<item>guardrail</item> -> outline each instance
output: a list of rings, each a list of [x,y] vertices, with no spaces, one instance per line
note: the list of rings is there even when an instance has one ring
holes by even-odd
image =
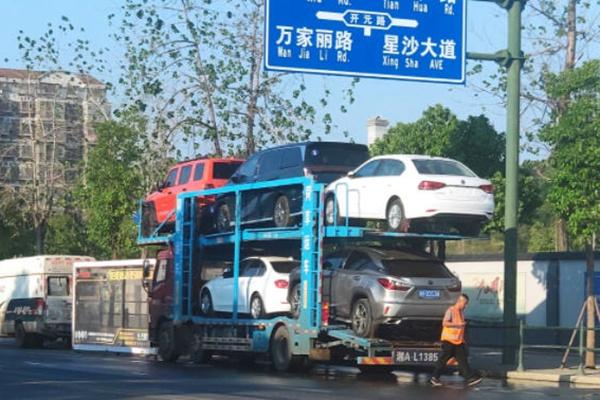
[[[524,352],[528,349],[536,349],[540,350],[544,349],[553,350],[565,350],[565,355],[561,362],[561,368],[565,368],[567,360],[566,351],[577,348],[579,358],[578,373],[584,375],[584,361],[585,353],[589,351],[600,352],[600,348],[588,348],[585,342],[584,333],[590,331],[599,332],[600,328],[586,328],[583,323],[578,327],[572,327],[552,326],[548,327],[540,326],[527,326],[521,318],[519,325],[518,367],[517,368],[518,371],[524,371]],[[525,330],[547,331],[559,332],[563,331],[570,332],[577,330],[578,342],[578,346],[573,346],[572,341],[576,338],[572,335],[569,345],[565,345],[525,344]]]

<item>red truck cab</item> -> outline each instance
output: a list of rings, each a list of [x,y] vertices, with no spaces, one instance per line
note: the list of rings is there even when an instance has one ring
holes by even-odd
[[[232,158],[201,158],[178,163],[170,169],[164,181],[158,186],[157,190],[148,195],[143,204],[142,214],[143,222],[143,235],[149,235],[160,224],[165,222],[163,231],[172,231],[175,219],[173,211],[176,207],[177,195],[184,192],[217,188],[225,185],[230,177],[244,161]],[[214,199],[213,197],[200,199],[201,205],[211,204]]]

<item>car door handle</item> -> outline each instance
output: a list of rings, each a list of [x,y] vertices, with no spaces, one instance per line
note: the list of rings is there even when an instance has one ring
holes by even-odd
[[[182,191],[183,192],[187,191],[187,189],[185,188],[183,188]]]

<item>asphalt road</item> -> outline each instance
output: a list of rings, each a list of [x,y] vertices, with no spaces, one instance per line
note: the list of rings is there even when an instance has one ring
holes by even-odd
[[[332,368],[327,371],[318,367],[310,373],[302,375],[281,375],[273,373],[266,362],[260,362],[252,366],[241,366],[232,360],[217,360],[211,365],[194,365],[188,362],[168,364],[149,359],[108,354],[82,353],[59,349],[23,350],[15,348],[11,340],[0,338],[0,400],[59,399],[63,400],[80,399],[92,400],[99,399],[286,399],[318,400],[323,399],[442,399],[446,400],[463,399],[509,400],[554,398],[600,400],[600,392],[596,390],[525,384],[513,385],[490,379],[475,388],[464,389],[460,383],[449,378],[449,387],[433,388],[424,382],[425,376],[421,377],[422,382],[413,383],[407,375],[393,376],[386,378],[364,378],[357,375],[352,368]]]

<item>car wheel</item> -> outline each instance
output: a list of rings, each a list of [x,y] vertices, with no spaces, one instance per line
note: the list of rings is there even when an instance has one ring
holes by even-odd
[[[202,293],[200,301],[200,313],[203,315],[207,316],[211,316],[214,314],[214,310],[213,306],[212,299],[210,292],[208,290],[204,290]]]
[[[340,215],[340,210],[338,204],[336,208],[336,201],[334,196],[331,195],[327,197],[325,204],[325,225],[342,225],[344,220]],[[337,215],[334,215],[334,208],[336,212],[337,210]]]
[[[405,217],[402,202],[396,198],[390,202],[387,208],[386,213],[386,218],[387,226],[390,231],[408,232],[408,226],[407,221]]]
[[[300,298],[301,296],[300,283],[296,283],[292,288],[290,295],[289,304],[290,302],[290,310],[292,318],[297,319],[299,318],[300,312]]]
[[[265,312],[264,307],[262,300],[258,294],[254,294],[251,299],[250,306],[250,313],[253,319],[259,319],[264,317],[265,316]]]
[[[217,211],[217,230],[220,232],[226,232],[231,231],[231,220],[232,222],[231,212],[228,205],[225,203],[219,205]]]
[[[302,365],[305,358],[301,356],[293,356],[291,348],[291,341],[288,329],[283,324],[276,328],[276,329],[271,338],[270,347],[270,354],[273,367],[277,372],[288,372],[298,368]]]
[[[163,361],[171,362],[175,362],[179,357],[176,346],[175,339],[175,329],[171,321],[165,321],[160,324],[158,332],[158,353],[160,357]]]
[[[362,298],[364,299],[359,299],[353,304],[351,318],[352,329],[360,337],[370,338],[374,336],[375,330],[375,326],[371,309],[368,299]]]
[[[156,216],[155,207],[154,202],[144,202],[142,205],[142,221],[141,232],[144,237],[149,237],[153,233],[156,228],[158,224]]]
[[[290,207],[288,198],[283,195],[277,198],[274,205],[273,216],[273,221],[275,226],[281,228],[286,227],[290,225]]]
[[[21,348],[25,348],[29,347],[28,335],[25,331],[23,324],[19,321],[15,321],[15,340],[17,347]]]

